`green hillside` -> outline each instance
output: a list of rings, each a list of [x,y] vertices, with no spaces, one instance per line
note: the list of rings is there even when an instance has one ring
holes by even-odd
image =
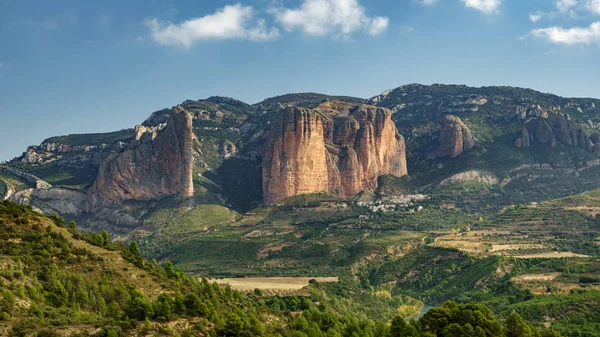
[[[135,242],[126,248],[111,242],[106,232],[91,235],[78,233],[73,222],[65,227],[64,220],[56,215],[50,218],[32,212],[30,208],[3,201],[0,205],[0,334],[10,336],[310,336],[431,336],[432,332],[447,334],[459,330],[466,334],[476,331],[484,336],[505,336],[506,332],[516,330],[539,334],[539,330],[515,315],[509,315],[503,325],[486,306],[476,304],[460,305],[448,302],[443,307],[428,311],[419,321],[408,324],[399,315],[388,324],[371,320],[363,314],[378,316],[394,315],[394,311],[372,310],[387,306],[406,307],[400,297],[394,300],[374,296],[350,284],[328,286],[312,283],[308,288],[311,294],[307,297],[269,297],[258,291],[246,294],[186,276],[168,262],[162,267],[141,257]],[[440,320],[439,313],[445,313],[446,318]]]
[[[75,134],[52,137],[43,141],[43,143],[53,143],[74,146],[99,146],[103,144],[113,144],[119,142],[130,142],[134,135],[134,129],[124,129],[119,131],[103,133],[81,134]]]

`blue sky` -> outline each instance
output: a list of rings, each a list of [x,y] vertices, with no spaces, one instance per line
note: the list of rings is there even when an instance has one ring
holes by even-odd
[[[407,83],[455,83],[471,85],[508,85],[526,87],[567,96],[600,97],[600,0],[224,0],[115,0],[93,1],[69,0],[0,0],[0,160],[10,159],[24,151],[27,145],[37,144],[49,136],[73,133],[114,131],[140,123],[153,111],[179,103],[186,99],[198,99],[216,95],[230,96],[252,103],[277,94],[308,91],[369,97]]]

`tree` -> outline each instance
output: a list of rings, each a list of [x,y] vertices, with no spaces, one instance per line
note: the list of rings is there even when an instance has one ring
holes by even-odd
[[[121,313],[121,309],[119,305],[116,301],[110,301],[112,302],[108,305],[106,315],[109,317],[116,319],[120,317]]]
[[[55,280],[51,282],[45,287],[47,290],[46,298],[50,301],[50,303],[56,307],[60,307],[67,304],[68,298],[68,294],[65,288],[59,279],[55,279]]]
[[[127,257],[130,262],[139,267],[143,267],[143,261],[144,261],[142,256],[138,245],[136,241],[131,241],[128,250],[128,255]]]
[[[390,329],[390,337],[418,337],[419,334],[416,328],[412,325],[406,323],[405,319],[402,316],[398,315],[392,319]]]
[[[235,313],[231,313],[227,318],[225,324],[222,331],[225,336],[239,336],[243,333],[245,325],[244,321],[240,316]]]
[[[174,301],[169,295],[163,293],[163,294],[159,295],[153,306],[155,317],[160,320],[167,321],[171,319],[173,313]]]
[[[518,313],[514,312],[507,317],[505,322],[506,334],[507,337],[534,337],[534,332],[531,326],[526,322],[523,319]]]
[[[167,277],[170,278],[177,278],[177,274],[175,269],[171,261],[167,261],[163,268]]]
[[[561,337],[561,335],[556,331],[552,329],[546,329],[541,332],[541,337]]]
[[[294,325],[295,330],[304,331],[308,330],[309,326],[309,324],[305,317],[301,315],[295,320]]]
[[[131,292],[131,297],[127,304],[126,313],[130,318],[141,320],[145,320],[145,319],[153,316],[154,312],[152,304],[149,299],[147,299],[145,295],[136,289]]]
[[[12,313],[16,300],[15,295],[9,290],[7,289],[3,291],[2,296],[2,300],[0,300],[0,312]]]
[[[50,217],[56,225],[60,227],[64,227],[65,226],[65,222],[64,218],[60,217],[58,214],[54,213],[52,213],[52,214]]]
[[[139,247],[136,241],[132,240],[130,243],[129,248],[128,250],[130,255],[134,257],[140,257],[141,255]]]
[[[103,246],[105,246],[109,244],[110,242],[110,237],[108,232],[104,229],[103,229],[101,233],[101,236],[103,240]],[[139,247],[138,250],[139,252]]]
[[[192,293],[189,293],[184,296],[183,300],[183,304],[187,312],[187,314],[192,316],[205,315],[207,310],[203,310],[203,312],[200,312],[201,307],[201,303],[199,298],[196,294]]]

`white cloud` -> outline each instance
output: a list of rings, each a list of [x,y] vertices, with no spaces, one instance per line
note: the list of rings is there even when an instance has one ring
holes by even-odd
[[[437,0],[415,0],[419,3],[425,5],[433,5],[437,3],[439,1]]]
[[[556,0],[555,3],[556,8],[561,12],[566,12],[571,10],[577,6],[578,4],[578,0]]]
[[[473,8],[482,12],[486,14],[494,14],[498,13],[503,0],[461,0],[465,5],[467,7]]]
[[[146,20],[145,25],[149,27],[151,31],[152,38],[157,42],[164,45],[180,45],[188,48],[195,42],[211,40],[238,39],[243,39],[257,41],[264,41],[276,39],[279,35],[278,29],[273,27],[269,28],[264,20],[255,18],[254,11],[251,6],[242,6],[240,3],[235,5],[228,5],[212,14],[203,17],[191,19],[178,24],[161,22],[155,18]]]
[[[591,11],[596,14],[600,14],[600,0],[588,0],[586,7]]]
[[[539,11],[529,16],[531,21],[536,22],[541,18],[556,19],[584,19],[589,17],[590,12],[593,14],[600,14],[600,0],[554,0],[554,5],[557,10],[547,13]]]
[[[362,30],[371,35],[376,35],[380,34],[386,30],[389,24],[389,18],[385,17],[369,17],[366,13],[365,8],[360,5],[357,0],[304,0],[299,8],[293,9],[278,7],[272,7],[270,11],[278,22],[288,31],[300,30],[309,35],[322,36],[326,35],[345,36],[357,31]]]
[[[543,17],[543,13],[539,12],[537,12],[533,14],[529,14],[529,18],[532,22],[536,23],[538,21]]]
[[[373,36],[379,35],[380,34],[384,32],[387,28],[389,24],[389,18],[387,17],[377,17],[372,20],[370,25],[368,27],[368,33]]]
[[[556,44],[574,45],[581,44],[587,44],[600,43],[600,21],[592,23],[589,27],[582,27],[564,28],[556,26],[552,27],[532,30],[529,35],[533,37],[543,39]]]

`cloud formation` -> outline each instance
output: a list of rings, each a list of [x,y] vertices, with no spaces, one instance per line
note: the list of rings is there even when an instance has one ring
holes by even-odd
[[[486,14],[494,14],[498,13],[503,0],[461,0],[465,5],[467,7],[475,9],[480,11]]]
[[[532,22],[536,23],[538,21],[543,17],[543,14],[539,12],[533,14],[529,14],[529,18]]]
[[[433,5],[437,3],[439,1],[437,0],[415,0],[419,3],[425,5]]]
[[[575,8],[578,4],[578,0],[556,0],[555,3],[556,8],[561,12],[567,12]]]
[[[578,15],[589,11],[594,14],[600,14],[600,0],[555,0],[554,3],[557,11],[549,14],[550,17],[555,17],[560,15],[569,17],[574,18],[578,17]]]
[[[365,8],[360,5],[357,0],[303,0],[302,4],[297,8],[272,7],[269,11],[275,16],[275,20],[283,26],[288,31],[293,31],[298,30],[303,32],[308,35],[319,36],[331,35],[338,36],[347,36],[357,31],[363,31],[373,36],[378,35],[385,31],[389,24],[389,18],[380,16],[376,17],[371,17],[367,16]]]
[[[600,44],[600,21],[596,21],[587,26],[579,26],[567,28],[559,26],[555,26],[535,29],[529,32],[524,38],[531,37],[541,39],[555,44],[570,45],[579,45]],[[564,18],[577,19],[588,18],[592,14],[600,14],[600,0],[555,0],[554,4],[557,11],[547,14],[538,11],[536,14],[530,14],[530,20],[536,23],[539,19],[535,15],[540,14],[540,18],[546,16],[553,18],[559,16]]]
[[[266,41],[276,39],[279,35],[279,29],[272,27],[268,27],[264,19],[256,19],[254,9],[250,6],[244,6],[240,4],[226,6],[212,14],[201,17],[188,20],[178,24],[162,22],[155,18],[149,19],[145,21],[145,25],[150,28],[153,40],[164,45],[178,45],[188,48],[195,42],[211,40],[242,39],[254,41]]]
[[[586,6],[592,13],[600,15],[600,0],[588,0]]]
[[[589,27],[581,27],[565,28],[556,26],[547,28],[535,29],[531,31],[529,35],[535,38],[543,39],[556,44],[572,45],[585,44],[600,44],[600,21],[592,23]]]

